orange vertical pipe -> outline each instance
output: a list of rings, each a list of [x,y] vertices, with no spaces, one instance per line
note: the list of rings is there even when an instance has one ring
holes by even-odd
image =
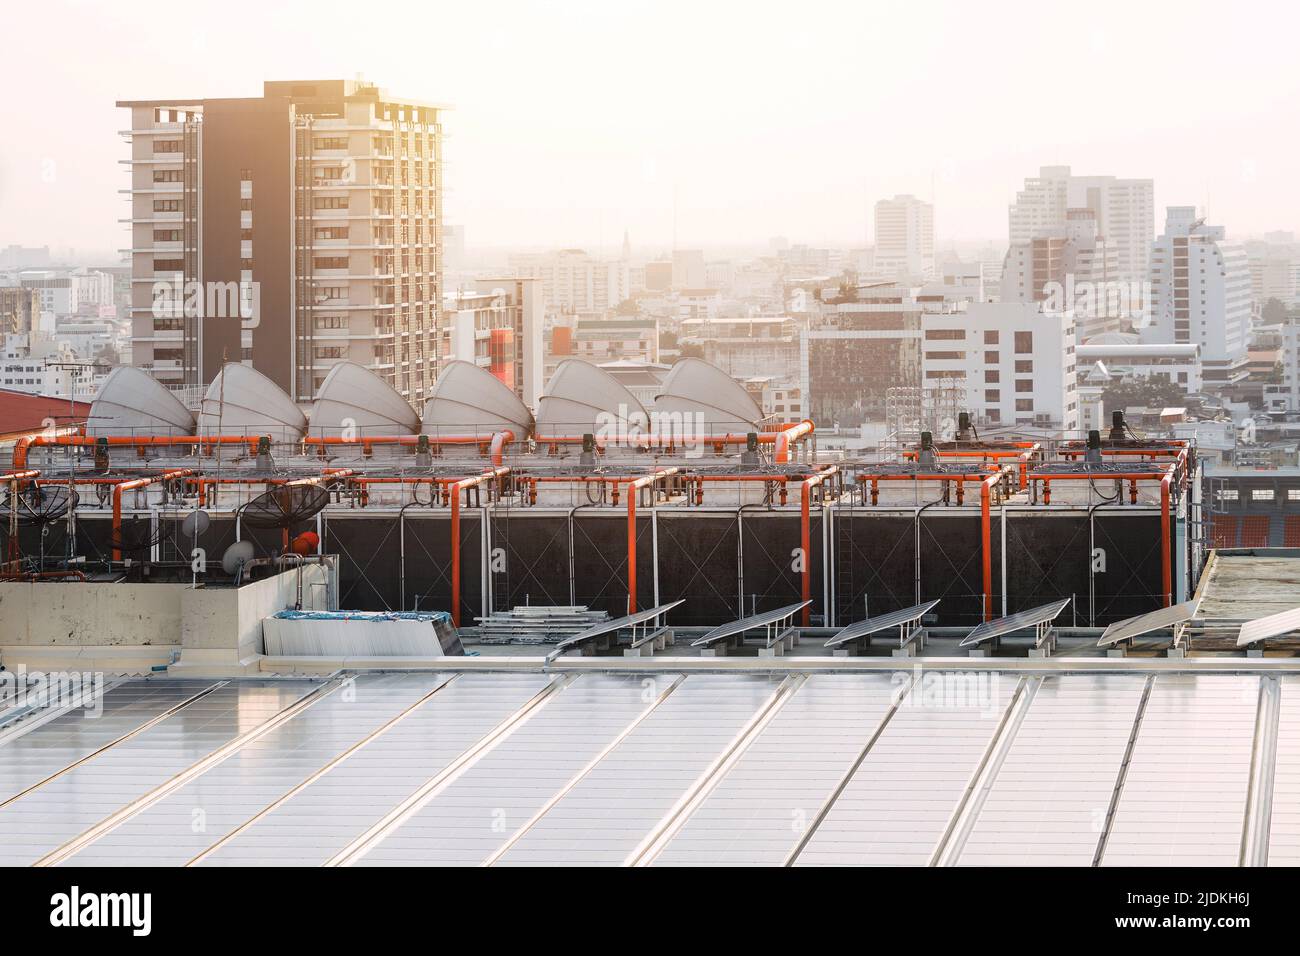
[[[811,601],[811,532],[810,509],[812,489],[830,477],[838,473],[838,466],[832,466],[827,470],[807,478],[801,485],[801,550],[803,561],[803,569],[801,579],[801,599],[806,602]],[[811,614],[811,605],[805,604],[802,610],[801,624],[805,627],[810,626]]]
[[[637,493],[640,488],[651,486],[656,480],[676,474],[678,469],[674,467],[660,470],[652,474],[628,481],[627,493],[627,547],[628,615],[635,614],[637,607],[636,590],[637,586],[636,569],[637,554],[636,531],[636,503]],[[614,485],[616,495],[618,485]]]
[[[981,525],[983,604],[983,621],[992,620],[992,566],[991,543],[991,491],[1000,478],[1000,474],[992,474],[981,483]]]
[[[1171,505],[1171,484],[1175,468],[1171,466],[1170,470],[1161,480],[1161,520],[1162,542],[1162,586],[1164,594],[1164,606],[1169,607],[1172,603]]]

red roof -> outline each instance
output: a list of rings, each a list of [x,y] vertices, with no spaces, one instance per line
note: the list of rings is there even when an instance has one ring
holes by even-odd
[[[65,398],[46,396],[0,388],[0,438],[42,430],[48,427],[51,420],[57,428],[87,421],[91,407],[89,403],[79,402],[74,403]]]

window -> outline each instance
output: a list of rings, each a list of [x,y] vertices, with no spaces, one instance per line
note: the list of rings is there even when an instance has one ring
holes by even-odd
[[[329,346],[325,347],[317,346],[314,350],[315,357],[319,359],[326,359],[343,358],[345,354],[345,346]]]
[[[338,136],[336,137],[316,137],[313,141],[313,148],[321,150],[343,150],[348,148],[348,140],[346,136]]]
[[[319,330],[329,330],[344,329],[348,327],[347,319],[343,316],[317,316],[315,319],[315,328]]]
[[[1033,389],[1033,381],[1026,379],[1018,379],[1015,383],[1015,391],[1018,393],[1032,393]]]
[[[930,340],[965,340],[965,332],[961,329],[929,329],[925,331],[925,339]]]
[[[240,178],[241,182],[251,182],[253,178],[252,171],[253,170],[246,168],[240,170]]]
[[[316,197],[314,200],[314,208],[318,210],[335,209],[348,209],[348,197]]]
[[[344,226],[337,227],[317,227],[314,231],[314,238],[323,240],[338,239],[346,240],[348,237],[348,227]]]
[[[1015,334],[1015,352],[1018,354],[1031,354],[1033,351],[1033,336],[1031,331],[1017,331]]]
[[[182,181],[182,170],[159,169],[153,170],[153,183],[170,183]]]
[[[325,257],[319,256],[313,258],[313,267],[317,269],[344,269],[348,268],[348,256],[339,256]]]
[[[182,230],[176,229],[155,229],[153,232],[153,239],[157,242],[169,242],[182,241],[183,237]]]
[[[181,200],[153,200],[153,212],[181,212]]]
[[[999,344],[999,332],[996,330],[986,330],[983,337],[985,345],[995,345]]]
[[[180,271],[184,271],[184,259],[155,259],[153,263],[154,272]]]
[[[178,153],[182,151],[182,144],[180,140],[159,140],[155,142],[154,149],[155,153]]]
[[[1237,489],[1223,489],[1218,492],[1219,501],[1237,501],[1239,498],[1239,493]]]
[[[253,230],[250,228],[240,230],[240,239],[244,241],[251,241],[253,238]]]
[[[1000,374],[998,370],[994,369],[986,369],[984,373],[984,379],[986,383],[999,383],[1000,379]]]
[[[1016,399],[1015,404],[1015,410],[1018,412],[1033,412],[1033,399]]]
[[[964,358],[964,353],[959,351],[938,351],[934,352],[926,352],[924,357],[928,360],[960,360]]]
[[[1015,360],[1015,372],[1019,374],[1033,374],[1033,362],[1030,360]]]
[[[1252,500],[1257,501],[1270,501],[1274,500],[1274,489],[1253,489],[1251,493]]]
[[[985,364],[992,365],[998,364],[1000,360],[999,352],[995,351],[985,351],[984,356]]]
[[[985,389],[985,401],[991,403],[1000,402],[1000,389]]]
[[[1300,488],[1291,488],[1287,490],[1287,501],[1300,501]]]

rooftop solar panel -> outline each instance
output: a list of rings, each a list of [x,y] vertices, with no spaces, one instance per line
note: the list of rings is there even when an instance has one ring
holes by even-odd
[[[651,621],[679,605],[685,602],[683,598],[675,601],[616,619],[601,622],[560,642],[551,656],[561,653],[586,641]]]
[[[972,630],[959,646],[968,647],[1017,631],[1046,624],[1052,621],[1071,603],[1071,599],[1065,599],[983,623]]]
[[[1300,630],[1300,607],[1252,620],[1241,625],[1237,642],[1239,647],[1267,639],[1284,635],[1292,631]]]
[[[707,646],[722,639],[740,634],[747,630],[771,625],[791,616],[812,602],[805,601],[719,625],[691,644],[692,647]]]
[[[848,625],[826,642],[825,647],[833,647],[894,627],[900,627],[918,620],[940,603],[937,599],[932,601],[869,618]]]
[[[1195,617],[1199,603],[1199,599],[1182,603],[1116,622],[1107,627],[1098,642],[1099,647],[1112,646],[1120,642],[1154,631],[1174,626],[1191,620]]]

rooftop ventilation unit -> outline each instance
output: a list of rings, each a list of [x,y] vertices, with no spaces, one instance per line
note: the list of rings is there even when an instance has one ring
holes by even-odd
[[[170,437],[195,434],[196,423],[193,415],[171,392],[141,369],[129,366],[119,366],[108,375],[93,403],[89,414],[86,432],[88,436],[113,435],[139,437]]]
[[[345,443],[365,437],[402,437],[416,434],[420,427],[419,417],[407,401],[385,381],[373,372],[357,363],[344,362],[333,366],[320,387],[310,415],[309,430],[310,437]]]
[[[203,398],[198,419],[199,434],[208,435],[227,434],[231,435],[268,436],[276,443],[300,441],[308,424],[306,417],[293,400],[268,377],[248,366],[237,363],[227,363],[212,381]]]
[[[537,436],[539,441],[568,439],[575,442],[588,433],[599,441],[620,442],[628,436],[642,434],[648,429],[649,418],[645,409],[633,394],[607,372],[594,365],[578,360],[570,359],[561,363],[552,376],[540,401],[537,419]]]
[[[467,361],[453,361],[444,367],[424,408],[421,431],[424,435],[457,437],[466,436],[487,439],[504,430],[510,430],[517,440],[522,441],[532,433],[534,420],[527,407],[506,384],[486,370]]]
[[[665,418],[685,434],[700,432],[705,435],[746,434],[755,430],[763,415],[762,410],[743,386],[721,369],[699,358],[687,357],[675,363],[664,381],[661,393],[655,397],[654,410],[662,431]]]

